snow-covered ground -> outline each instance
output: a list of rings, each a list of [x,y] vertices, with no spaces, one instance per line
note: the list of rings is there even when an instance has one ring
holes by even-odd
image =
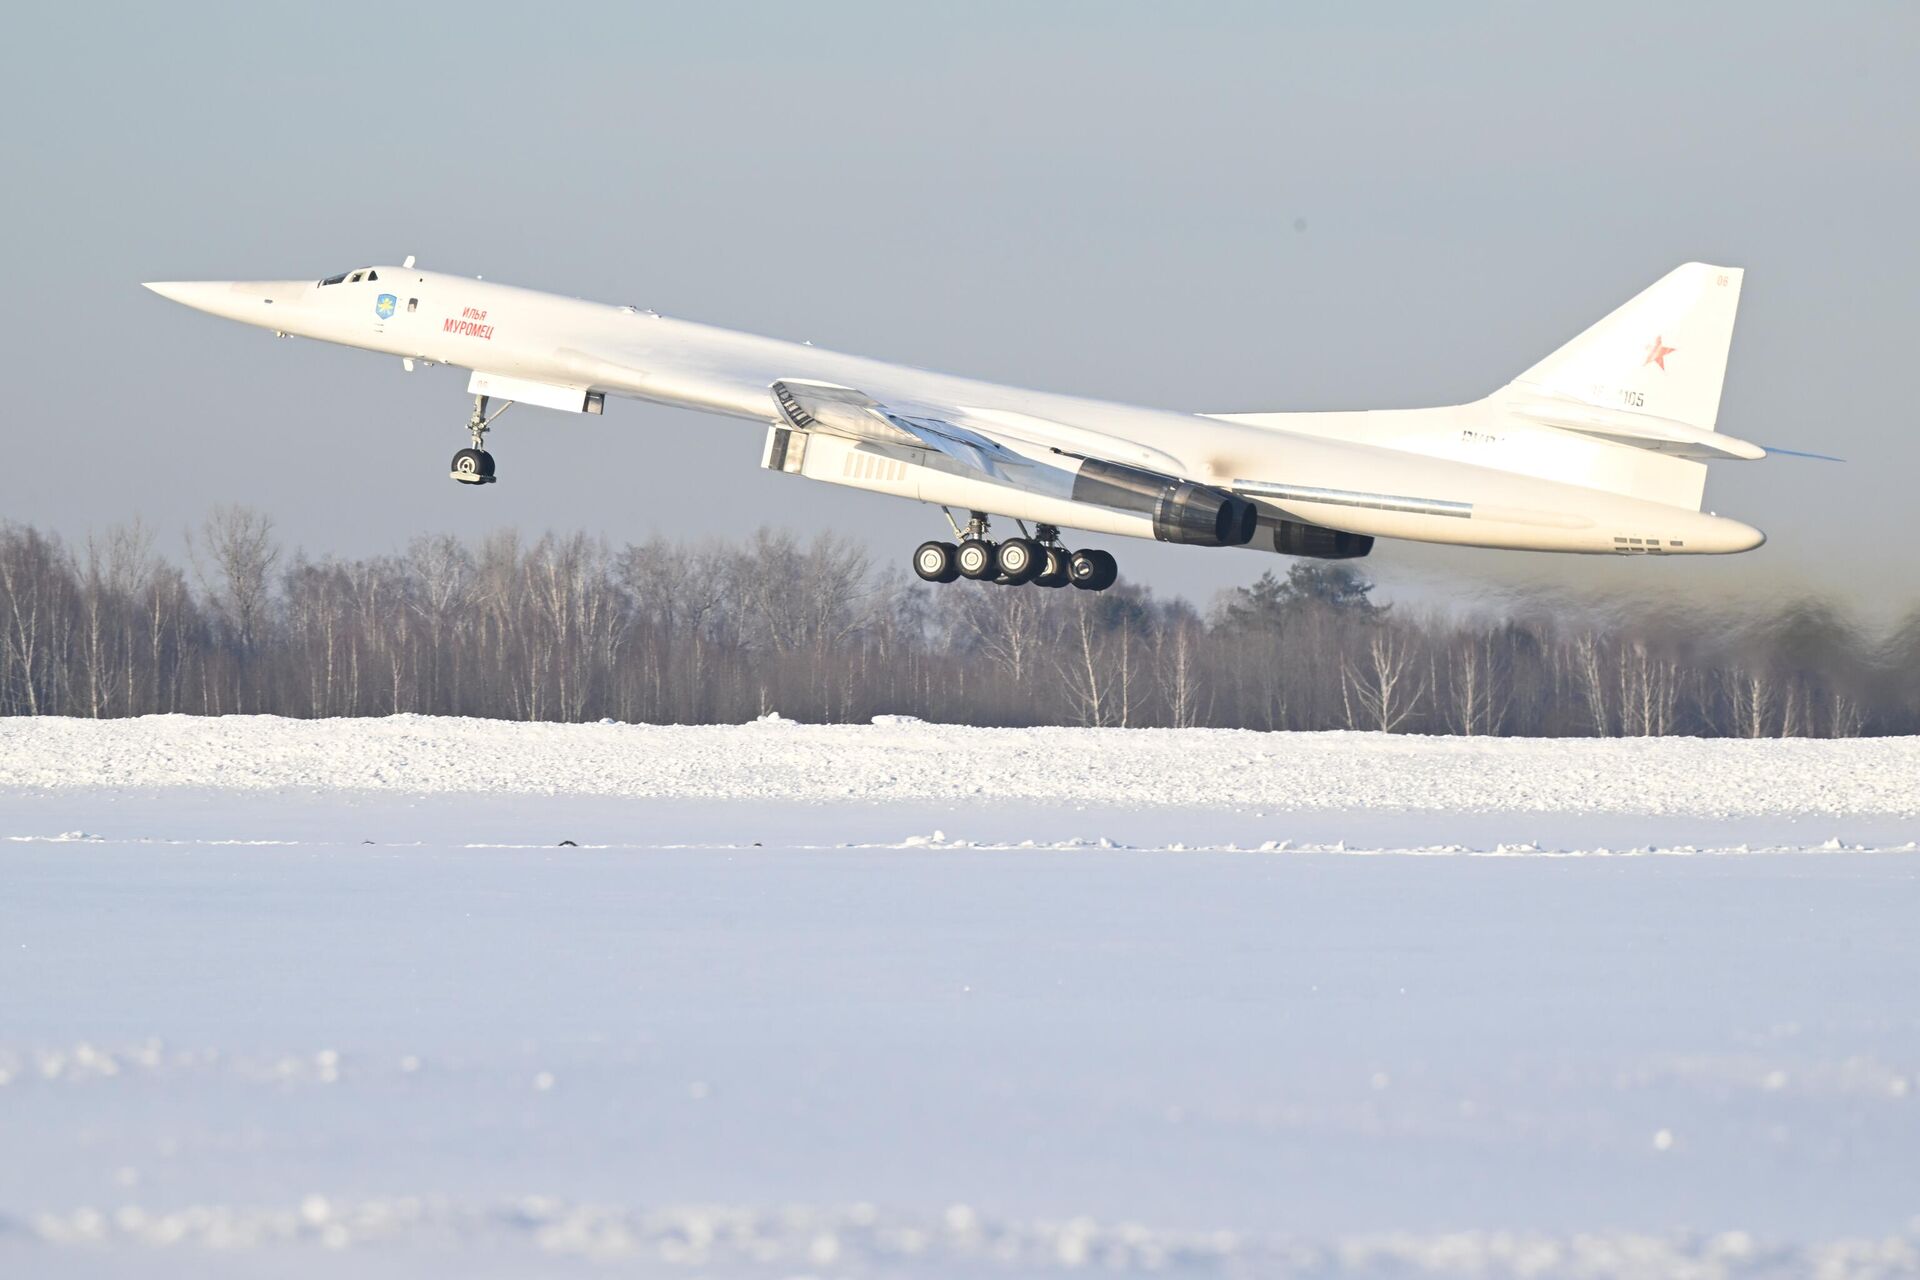
[[[1499,742],[1188,732],[958,730],[907,722],[855,727],[520,726],[404,717],[378,721],[0,722],[0,1275],[1023,1275],[1111,1269],[1216,1275],[1920,1275],[1920,743]]]
[[[115,721],[0,719],[0,787],[311,788],[420,792],[561,793],[647,798],[897,802],[1018,800],[1154,806],[1428,810],[1686,815],[1920,814],[1920,739],[1741,741],[1687,739],[1533,740],[1202,730],[974,729],[888,716],[861,726],[804,725],[773,716],[745,726],[554,725],[402,715],[378,720],[158,717]]]

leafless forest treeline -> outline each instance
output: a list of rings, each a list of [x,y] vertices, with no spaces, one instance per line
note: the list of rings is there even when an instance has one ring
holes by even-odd
[[[281,547],[261,513],[227,507],[192,534],[187,565],[166,562],[140,527],[120,528],[75,547],[29,528],[0,529],[0,713],[107,717],[161,713],[270,713],[299,717],[428,713],[564,721],[731,722],[774,711],[802,720],[857,721],[885,712],[991,725],[1217,726],[1510,735],[1844,736],[1920,730],[1920,613],[1878,641],[1821,605],[1790,605],[1765,618],[1694,613],[1595,620],[1545,606],[1480,617],[1423,616],[1373,603],[1365,574],[1348,564],[1295,561],[1201,610],[1124,583],[1106,593],[919,582],[830,535],[803,542],[773,531],[725,545],[656,541],[613,548],[582,536],[419,538],[402,556],[314,560]]]

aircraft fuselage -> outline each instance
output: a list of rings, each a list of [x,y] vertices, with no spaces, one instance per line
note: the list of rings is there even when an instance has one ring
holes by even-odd
[[[1256,415],[1253,422],[1018,389],[662,316],[646,309],[594,302],[405,266],[381,266],[333,279],[152,284],[148,287],[174,301],[260,328],[474,372],[473,390],[557,408],[598,410],[598,396],[624,397],[711,412],[784,429],[771,389],[779,381],[856,389],[889,413],[953,424],[1007,449],[1002,465],[971,469],[913,439],[812,432],[805,462],[784,468],[836,483],[1044,524],[1131,536],[1157,536],[1144,515],[1077,498],[1073,472],[1092,458],[1236,494],[1256,506],[1263,527],[1292,523],[1357,534],[1474,546],[1568,552],[1687,554],[1734,552],[1760,545],[1762,534],[1744,523],[1645,496],[1667,482],[1648,469],[1675,464],[1627,443],[1565,431],[1493,398],[1470,405],[1370,413]],[[1569,482],[1598,474],[1610,489]]]

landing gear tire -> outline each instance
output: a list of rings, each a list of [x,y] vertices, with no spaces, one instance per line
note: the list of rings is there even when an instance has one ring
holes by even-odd
[[[1117,581],[1117,563],[1110,554],[1099,550],[1082,550],[1073,553],[1069,561],[1069,575],[1074,586],[1089,591],[1104,591]]]
[[[1070,556],[1066,550],[1058,547],[1047,546],[1042,548],[1044,564],[1031,580],[1034,585],[1047,588],[1065,588],[1071,581],[1068,568]]]
[[[913,558],[914,570],[921,579],[928,582],[943,584],[953,582],[960,574],[957,559],[957,548],[952,544],[940,541],[928,541],[917,548]]]
[[[469,447],[459,450],[453,457],[450,473],[452,479],[465,484],[478,485],[494,483],[496,479],[494,459],[490,453],[482,449]]]
[[[1019,585],[1032,581],[1046,564],[1045,554],[1037,542],[1024,538],[1013,538],[1000,543],[995,553],[995,563],[1001,581],[1007,585]]]
[[[997,567],[994,544],[983,539],[969,538],[958,545],[956,556],[957,569],[960,575],[973,580],[987,580],[996,577],[1000,571]]]

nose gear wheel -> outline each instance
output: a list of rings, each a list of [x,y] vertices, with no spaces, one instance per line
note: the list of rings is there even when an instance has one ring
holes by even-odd
[[[505,402],[490,414],[488,413],[489,397],[476,394],[474,410],[468,424],[472,443],[470,447],[458,451],[453,457],[450,469],[450,478],[463,484],[482,485],[496,482],[494,457],[485,449],[485,436],[496,419],[514,405],[512,400]]]
[[[483,449],[467,448],[458,451],[453,457],[450,474],[452,479],[468,484],[485,484],[495,482],[495,463],[491,454]]]

